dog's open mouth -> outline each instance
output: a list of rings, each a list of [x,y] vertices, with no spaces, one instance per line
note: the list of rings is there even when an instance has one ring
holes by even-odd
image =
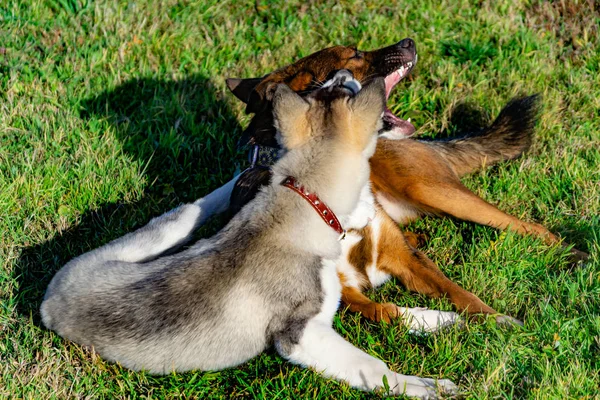
[[[393,114],[391,110],[386,106],[383,117],[383,126],[379,133],[382,134],[387,133],[399,138],[412,136],[416,130],[409,120],[402,119]],[[416,55],[415,60],[405,63],[397,69],[385,76],[386,99],[389,99],[391,92],[396,85],[410,73],[416,63]]]

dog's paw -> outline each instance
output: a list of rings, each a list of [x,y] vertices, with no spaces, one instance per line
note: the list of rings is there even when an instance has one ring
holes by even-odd
[[[363,316],[372,321],[379,322],[383,321],[389,323],[393,320],[401,316],[404,309],[392,303],[387,303],[383,304],[379,303],[369,303],[371,304],[362,305],[358,310]]]
[[[496,321],[497,325],[504,327],[509,328],[517,326],[524,326],[523,322],[517,319],[507,315],[500,315],[496,317]]]
[[[439,395],[454,395],[458,393],[458,386],[448,379],[442,379],[438,380],[434,379],[403,375],[397,374],[397,379],[393,388],[390,384],[390,394],[397,395],[403,395],[415,398],[430,400],[439,398]]]
[[[570,252],[570,258],[574,264],[584,263],[588,261],[589,259],[589,254],[571,247]]]
[[[426,308],[409,308],[403,310],[403,318],[410,329],[410,332],[414,334],[423,333],[432,333],[462,322],[462,321],[458,313],[434,310],[430,310]]]

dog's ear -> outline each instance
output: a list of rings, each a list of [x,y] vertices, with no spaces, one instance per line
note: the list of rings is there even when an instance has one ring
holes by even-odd
[[[292,149],[305,143],[308,139],[310,135],[307,113],[310,107],[309,103],[291,89],[285,84],[278,84],[275,88],[272,96],[274,121],[280,137],[281,144],[287,149]]]
[[[256,87],[265,77],[261,78],[251,78],[247,79],[233,78],[227,78],[226,81],[227,86],[232,93],[240,100],[246,104],[248,104],[251,98],[252,93]]]
[[[386,101],[385,83],[384,79],[378,77],[373,80],[362,88],[356,96],[350,101],[350,107],[357,116],[357,117],[366,121],[376,123],[385,109]]]

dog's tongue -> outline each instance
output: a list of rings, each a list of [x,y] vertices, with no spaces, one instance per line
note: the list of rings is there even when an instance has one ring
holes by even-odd
[[[393,114],[390,109],[386,107],[383,117],[384,123],[391,125],[394,133],[404,135],[402,136],[409,137],[415,133],[416,129],[410,122],[399,118]]]
[[[402,74],[398,71],[394,71],[385,77],[385,81],[386,99],[389,98],[390,94],[392,90],[400,81],[404,76],[403,74]]]

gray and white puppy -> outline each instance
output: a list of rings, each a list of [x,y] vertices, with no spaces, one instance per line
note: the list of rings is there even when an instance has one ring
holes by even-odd
[[[107,360],[118,362],[128,368],[162,374],[195,369],[216,370],[238,365],[257,355],[273,344],[282,356],[294,363],[314,368],[327,376],[347,381],[353,386],[368,390],[382,387],[385,376],[393,394],[404,394],[426,398],[435,396],[436,384],[449,391],[454,388],[453,383],[401,375],[390,371],[384,363],[354,347],[335,332],[331,325],[340,297],[340,285],[334,264],[322,261],[338,259],[340,252],[339,234],[326,224],[306,200],[280,183],[288,176],[292,176],[327,204],[344,224],[355,208],[369,177],[369,160],[375,149],[376,137],[385,103],[384,80],[376,80],[355,94],[359,86],[346,71],[340,71],[330,84],[303,99],[285,85],[279,85],[274,92],[273,108],[280,141],[287,151],[273,168],[273,180],[217,234],[175,254],[163,255],[186,242],[194,230],[210,215],[227,207],[226,201],[234,181],[192,204],[186,204],[158,218],[136,231],[76,258],[65,265],[51,281],[41,307],[42,319],[45,325],[67,339],[92,348]]]

